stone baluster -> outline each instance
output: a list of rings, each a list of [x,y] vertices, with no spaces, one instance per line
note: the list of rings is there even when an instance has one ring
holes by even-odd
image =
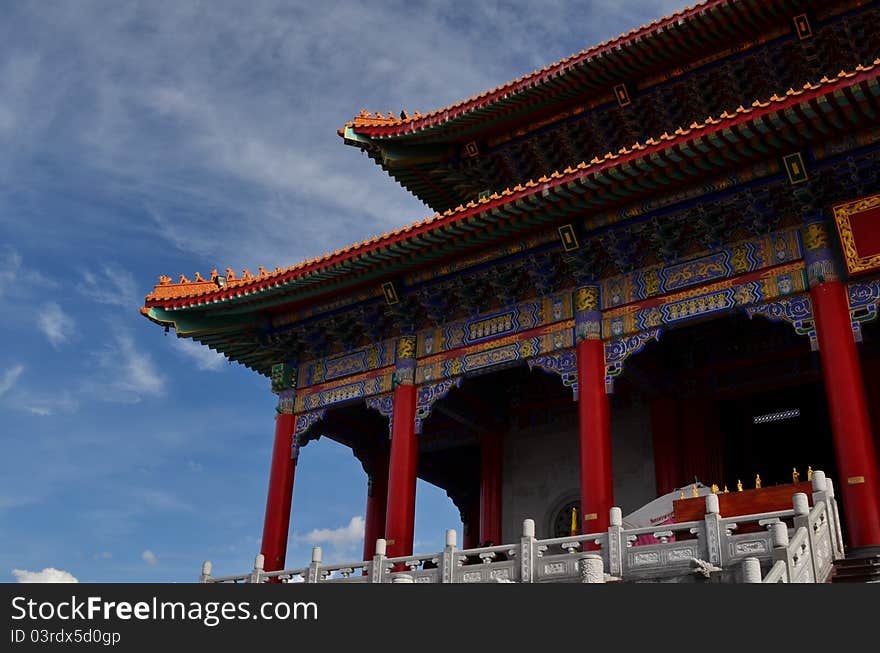
[[[396,573],[392,579],[392,583],[414,583],[414,577],[408,574]]]
[[[321,579],[320,575],[321,573],[320,569],[322,558],[322,548],[317,546],[312,548],[312,558],[306,575],[305,582],[310,583],[318,583]]]
[[[706,513],[704,519],[705,526],[706,546],[710,563],[720,567],[723,566],[723,554],[721,538],[721,520],[718,496],[714,494],[705,495]]]
[[[440,583],[450,583],[454,582],[454,575],[456,567],[457,531],[451,529],[446,530],[445,546],[440,559]]]
[[[793,495],[793,507],[795,515],[793,521],[794,528],[796,533],[802,527],[806,529],[810,556],[810,564],[813,570],[813,579],[819,579],[821,575],[821,571],[818,567],[818,563],[816,559],[816,545],[813,530],[810,525],[810,509],[808,496],[804,493],[797,493]]]
[[[784,522],[780,521],[769,525],[770,539],[771,537],[772,557],[773,562],[782,561],[786,564],[786,573],[788,582],[790,582],[792,569],[791,561],[788,550],[789,542],[788,526]]]
[[[523,583],[534,583],[535,570],[535,558],[536,554],[535,545],[535,524],[533,519],[526,519],[523,523],[523,533],[521,538],[520,553],[520,581]]]
[[[609,573],[613,576],[621,577],[623,572],[622,553],[624,546],[623,540],[622,515],[621,508],[613,506],[610,510],[610,523],[608,531],[608,545],[607,550]]]
[[[605,583],[604,564],[602,556],[597,554],[584,554],[580,560],[580,570],[581,583]]]
[[[747,557],[742,562],[743,583],[762,583],[762,576],[760,560],[755,557]]]
[[[265,560],[263,554],[257,554],[255,557],[254,567],[250,575],[248,583],[263,583],[262,576],[264,569]]]
[[[844,541],[842,533],[841,521],[835,496],[834,485],[831,479],[826,478],[826,492],[829,508],[831,509],[832,527],[834,532],[835,552],[835,559],[843,559],[845,556]]]
[[[203,561],[202,569],[199,581],[201,583],[206,583],[210,582],[212,571],[212,563],[209,561]]]
[[[385,563],[387,547],[385,539],[380,538],[376,540],[375,553],[370,572],[370,583],[383,583],[385,575]]]

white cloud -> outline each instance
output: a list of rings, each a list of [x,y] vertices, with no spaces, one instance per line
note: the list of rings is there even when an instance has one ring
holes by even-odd
[[[38,327],[47,338],[52,346],[57,349],[60,345],[69,340],[75,329],[75,323],[71,316],[65,313],[61,307],[55,302],[46,302],[39,310],[37,317],[37,323]]]
[[[194,361],[198,369],[204,371],[221,371],[228,360],[221,354],[211,349],[207,346],[186,338],[175,337],[171,342],[173,347],[180,353]]]
[[[362,544],[365,531],[365,523],[362,516],[353,516],[348,525],[333,529],[315,529],[304,535],[294,535],[293,540],[298,543],[315,546],[330,546],[336,555],[342,555],[353,553],[358,546]]]
[[[126,403],[137,403],[145,396],[161,396],[164,392],[164,379],[158,370],[151,356],[137,348],[133,339],[128,332],[118,330],[114,340],[106,349],[96,354],[99,367],[98,377],[87,382],[86,386],[94,396],[102,400]]]
[[[0,396],[2,396],[11,390],[15,385],[18,379],[25,369],[23,365],[17,364],[5,371],[0,378]]]
[[[141,557],[148,565],[152,566],[156,566],[158,562],[158,558],[150,549],[143,551]]]
[[[93,559],[98,560],[111,560],[113,556],[111,552],[107,551],[103,551],[98,553],[93,556]]]
[[[97,302],[128,309],[137,308],[140,304],[140,298],[135,281],[131,273],[117,265],[105,264],[98,271],[82,270],[82,282],[77,286],[77,290],[87,297]]]
[[[17,569],[13,569],[12,573],[18,583],[79,583],[78,579],[69,572],[51,567],[47,567],[40,571],[32,571]]]

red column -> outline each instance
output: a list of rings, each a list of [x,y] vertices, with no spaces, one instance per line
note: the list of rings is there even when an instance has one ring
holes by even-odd
[[[386,522],[385,531],[388,558],[412,554],[413,550],[416,481],[417,469],[418,447],[415,431],[416,387],[410,384],[402,384],[395,388],[393,398],[392,437],[389,466]]]
[[[613,482],[611,454],[609,401],[605,388],[605,357],[603,341],[596,339],[584,339],[577,344],[579,424],[581,476],[581,533],[601,532],[609,527],[609,512],[613,504]]]
[[[389,464],[387,452],[381,452],[374,455],[372,468],[368,483],[368,492],[366,510],[363,560],[370,560],[375,554],[376,539],[384,537],[388,487],[388,472]]]
[[[296,462],[293,456],[292,446],[296,423],[296,415],[281,413],[276,415],[276,424],[264,523],[261,550],[264,557],[264,570],[269,571],[284,569],[288,536],[293,488]]]
[[[500,433],[491,432],[483,435],[481,443],[481,469],[479,538],[480,542],[479,546],[498,545],[502,544],[501,534],[502,524],[502,463],[503,439]]]
[[[677,433],[679,428],[678,419],[678,405],[675,399],[665,397],[653,400],[651,409],[652,419],[653,447],[655,466],[656,487],[658,496],[671,492],[685,483],[685,478],[682,472]]]
[[[819,345],[824,382],[829,408],[839,476],[838,491],[842,496],[847,523],[846,530],[851,546],[880,545],[880,496],[876,456],[860,366],[852,331],[846,288],[841,281],[828,281],[812,286],[810,293]]]

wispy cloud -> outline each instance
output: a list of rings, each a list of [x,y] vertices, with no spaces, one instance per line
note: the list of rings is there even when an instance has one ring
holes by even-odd
[[[2,373],[0,376],[0,397],[1,397],[12,389],[16,384],[19,378],[24,371],[24,366],[20,364],[16,364]]]
[[[206,346],[186,338],[174,338],[171,342],[173,347],[180,353],[191,360],[195,362],[197,369],[205,371],[222,371],[228,360],[222,355]]]
[[[332,529],[315,529],[303,535],[294,534],[293,540],[298,543],[315,546],[330,546],[335,556],[352,554],[363,541],[365,529],[365,523],[362,516],[353,516],[348,525]]]
[[[13,569],[12,574],[18,583],[79,583],[78,579],[69,572],[52,567],[48,567],[38,571],[31,571],[19,569]]]
[[[37,326],[47,338],[52,346],[56,349],[69,340],[75,330],[75,323],[72,317],[63,311],[63,309],[56,302],[47,302],[40,307],[37,316]]]
[[[144,562],[151,566],[156,566],[158,563],[158,559],[156,555],[149,549],[142,552],[141,557]]]
[[[127,331],[118,330],[112,343],[105,349],[96,353],[98,364],[97,376],[86,381],[84,387],[94,397],[106,401],[128,403],[136,403],[146,396],[158,397],[164,393],[165,380],[159,372],[150,354],[137,348],[133,339]]]
[[[138,305],[140,299],[136,282],[130,272],[116,265],[104,264],[97,271],[87,270],[82,271],[82,282],[76,287],[82,294],[94,301],[101,303],[129,309]]]

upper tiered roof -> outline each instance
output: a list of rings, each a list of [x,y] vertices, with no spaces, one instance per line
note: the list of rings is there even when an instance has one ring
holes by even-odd
[[[491,90],[426,114],[380,114],[363,111],[338,131],[347,144],[362,149],[400,183],[435,210],[442,211],[478,197],[610,151],[723,110],[732,110],[740,103],[817,80],[830,70],[849,69],[878,55],[870,43],[876,37],[877,10],[862,0],[708,0],[564,59]],[[796,21],[804,19],[811,38],[801,40]]]

